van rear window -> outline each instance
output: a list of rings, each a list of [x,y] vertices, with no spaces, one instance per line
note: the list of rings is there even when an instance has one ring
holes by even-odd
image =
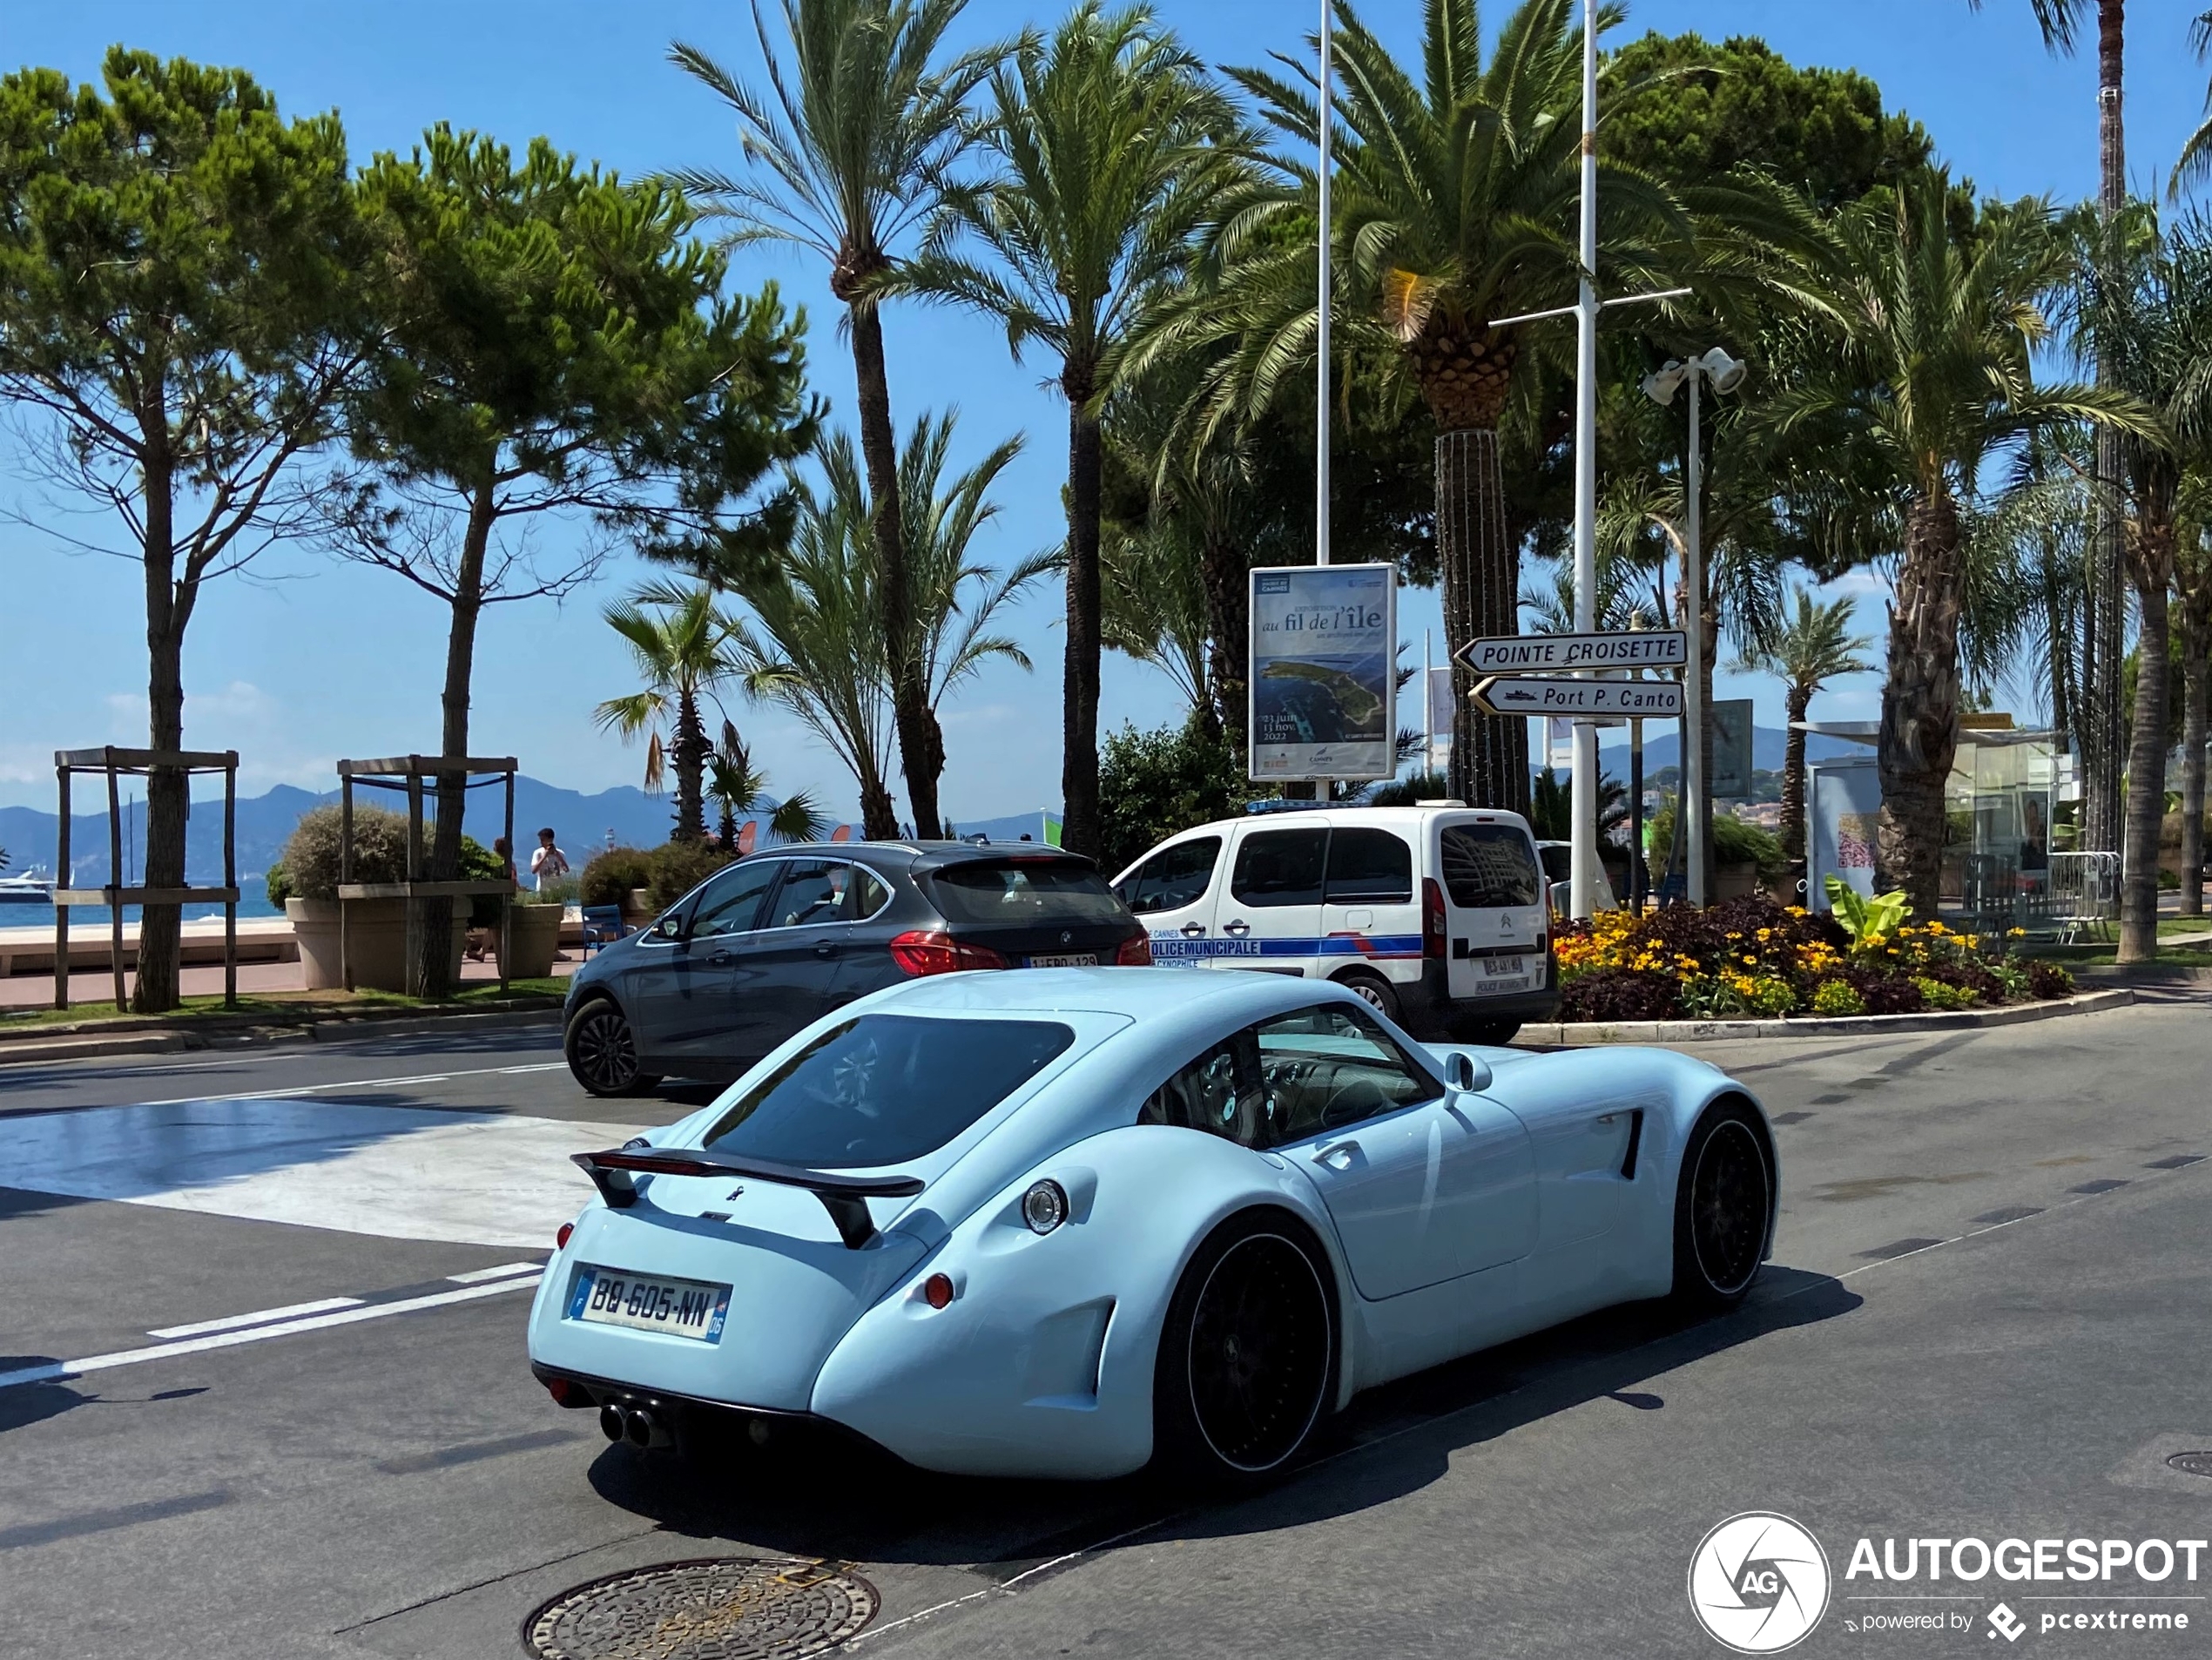
[[[1542,903],[1542,880],[1527,836],[1512,824],[1450,825],[1441,829],[1441,876],[1453,904],[1461,908],[1494,908],[1530,907]]]

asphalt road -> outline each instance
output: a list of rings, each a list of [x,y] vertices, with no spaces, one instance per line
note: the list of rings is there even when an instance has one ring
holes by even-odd
[[[564,1589],[633,1566],[729,1554],[826,1561],[868,1581],[881,1609],[853,1649],[896,1657],[1721,1655],[1691,1618],[1684,1579],[1698,1540],[1725,1516],[1763,1508],[1795,1517],[1826,1545],[1836,1600],[1798,1653],[2199,1653],[2212,1648],[2212,1602],[2125,1604],[2192,1615],[2188,1634],[2041,1629],[2115,1589],[2202,1600],[2212,1577],[2148,1585],[1946,1583],[1952,1603],[1868,1600],[1912,1591],[1844,1575],[1858,1537],[2201,1538],[2212,1535],[2212,1479],[2171,1469],[2168,1453],[2212,1445],[2212,1019],[2180,1002],[1975,1034],[1704,1050],[1758,1091],[1779,1125],[1785,1197],[1776,1261],[1737,1314],[1685,1329],[1650,1307],[1615,1312],[1364,1396],[1305,1470],[1242,1503],[1199,1505],[1138,1481],[1094,1488],[951,1481],[807,1454],[705,1474],[604,1444],[588,1414],[556,1410],[526,1373],[520,1327],[532,1269],[589,1190],[557,1156],[628,1126],[671,1120],[703,1098],[593,1103],[558,1069],[550,1035],[394,1039],[241,1054],[0,1069],[0,1651],[26,1657],[482,1657],[517,1654],[524,1617]],[[1944,1632],[1873,1630],[1898,1612],[1960,1617]],[[1982,1623],[2001,1594],[2027,1625],[2009,1643]]]

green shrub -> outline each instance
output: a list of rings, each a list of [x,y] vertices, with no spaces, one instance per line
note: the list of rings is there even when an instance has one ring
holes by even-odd
[[[459,861],[459,879],[470,881],[497,881],[506,875],[505,862],[493,851],[464,833],[462,840]],[[501,907],[497,895],[477,895],[469,900],[469,926],[474,928],[493,928],[500,922]]]
[[[651,907],[657,913],[664,911],[732,860],[718,846],[705,842],[670,841],[653,850],[649,858]]]
[[[586,906],[619,906],[626,904],[631,890],[647,887],[651,881],[651,854],[635,847],[616,847],[591,857],[579,876],[580,901]]]
[[[1713,816],[1715,862],[1719,865],[1754,864],[1762,881],[1775,881],[1788,872],[1788,857],[1777,836],[1723,811]],[[1656,874],[1669,868],[1676,811],[1671,804],[1659,808],[1648,821],[1650,869]]]
[[[2027,969],[2030,995],[2041,1001],[2072,995],[2076,987],[2070,973],[2058,964],[2036,959],[2029,962]]]
[[[1914,985],[1919,989],[1925,1007],[1930,1010],[1950,1011],[1971,1008],[1979,1002],[1979,995],[1974,990],[1926,975],[1912,976]]]
[[[1831,979],[1822,982],[1816,989],[1812,1002],[1813,1012],[1817,1015],[1830,1016],[1845,1016],[1863,1015],[1865,1011],[1865,1002],[1858,990],[1847,982]]]
[[[1211,737],[1195,721],[1141,732],[1130,724],[1106,737],[1100,749],[1102,842],[1098,863],[1109,880],[1167,836],[1199,824],[1239,815],[1247,801],[1277,793],[1276,787],[1248,781],[1242,754],[1229,739]]]
[[[267,898],[273,909],[280,914],[284,911],[286,900],[292,895],[290,879],[281,859],[273,862],[265,877],[265,887]]]
[[[577,876],[570,874],[559,877],[541,887],[534,888],[525,885],[517,894],[517,902],[522,905],[563,906],[577,901],[581,883]]]
[[[334,900],[340,878],[341,843],[341,808],[336,805],[317,806],[302,814],[287,842],[280,861],[288,896],[307,900]],[[354,856],[352,880],[356,882],[387,883],[404,881],[407,871],[408,820],[403,814],[373,806],[356,806],[354,812]],[[275,898],[275,874],[271,873],[271,897]]]

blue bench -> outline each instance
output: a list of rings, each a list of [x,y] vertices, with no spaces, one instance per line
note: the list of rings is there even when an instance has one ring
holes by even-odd
[[[588,960],[591,951],[621,939],[630,931],[624,925],[620,906],[602,906],[582,908],[582,940],[583,958]]]

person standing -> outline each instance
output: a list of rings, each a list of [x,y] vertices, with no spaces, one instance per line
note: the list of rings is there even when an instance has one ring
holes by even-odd
[[[532,854],[530,866],[536,890],[543,893],[570,872],[570,867],[563,852],[556,845],[556,835],[552,827],[540,829],[538,834],[539,845]]]

